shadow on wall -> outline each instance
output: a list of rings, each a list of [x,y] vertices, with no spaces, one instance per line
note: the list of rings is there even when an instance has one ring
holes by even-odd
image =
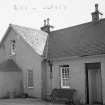
[[[22,71],[18,66],[12,59],[9,59],[5,61],[0,64],[0,98],[10,98],[20,95],[23,91],[22,75]]]

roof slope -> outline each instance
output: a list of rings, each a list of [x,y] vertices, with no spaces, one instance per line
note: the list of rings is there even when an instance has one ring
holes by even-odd
[[[32,29],[33,28],[24,27],[16,25],[10,24],[10,28],[11,26],[16,32],[17,33],[22,36],[25,40],[35,51],[36,52],[40,55],[44,54],[43,53],[43,52],[47,38],[47,33],[40,30]]]
[[[54,58],[67,57],[80,56],[78,57],[87,56],[94,55],[105,54],[105,19],[100,20],[99,22],[95,23],[91,22],[79,25],[72,27],[66,28],[59,30],[54,31],[50,33],[49,39],[48,52],[48,56]]]

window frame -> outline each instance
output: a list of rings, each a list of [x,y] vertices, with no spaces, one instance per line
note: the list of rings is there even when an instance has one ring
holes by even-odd
[[[70,89],[71,87],[70,86],[70,67],[69,65],[60,65],[60,80],[61,80],[60,84],[61,88]],[[69,85],[68,86],[64,86],[64,82],[63,84],[64,80],[67,82],[68,82]],[[67,74],[67,71],[66,73],[67,69],[69,70],[68,73],[69,73],[69,74],[68,74]],[[64,69],[64,74],[61,73],[63,73],[62,69],[63,71]],[[68,76],[68,79],[67,76],[68,75]],[[68,81],[66,81],[66,80],[67,80]]]
[[[10,40],[10,53],[11,55],[15,55],[16,53],[16,47],[15,49],[16,45],[16,41],[14,40]]]
[[[27,88],[34,88],[34,79],[33,70],[32,69],[28,69],[26,73],[27,83]],[[32,73],[32,86],[29,85],[30,78],[29,75],[29,71],[33,72]]]

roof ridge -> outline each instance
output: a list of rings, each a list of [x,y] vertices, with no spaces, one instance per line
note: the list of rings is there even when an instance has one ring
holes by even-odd
[[[34,30],[39,30],[37,29],[36,29],[29,27],[21,25],[13,24],[8,24],[13,27],[14,27],[14,26],[22,28],[26,28]]]
[[[68,27],[63,28],[52,31],[53,32],[59,31],[71,28],[80,27],[80,26],[90,24],[94,22],[91,21],[89,22],[83,23],[75,25]],[[100,18],[99,22],[104,21],[105,21],[105,18],[101,19]]]

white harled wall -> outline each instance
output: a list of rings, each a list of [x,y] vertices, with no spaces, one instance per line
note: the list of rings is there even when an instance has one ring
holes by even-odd
[[[59,65],[67,64],[70,65],[71,72],[70,73],[70,84],[71,88],[73,88],[77,90],[79,95],[81,99],[81,102],[84,103],[86,102],[86,91],[85,84],[86,86],[85,81],[86,78],[85,73],[85,63],[92,63],[99,62],[101,63],[101,67],[102,83],[102,93],[103,103],[105,103],[105,55],[101,55],[103,56],[96,56],[84,57],[73,59],[69,59],[63,60],[65,59],[59,60],[55,60],[53,63],[53,75],[52,84],[52,88],[60,88],[60,74]],[[50,77],[49,80],[50,82]]]

